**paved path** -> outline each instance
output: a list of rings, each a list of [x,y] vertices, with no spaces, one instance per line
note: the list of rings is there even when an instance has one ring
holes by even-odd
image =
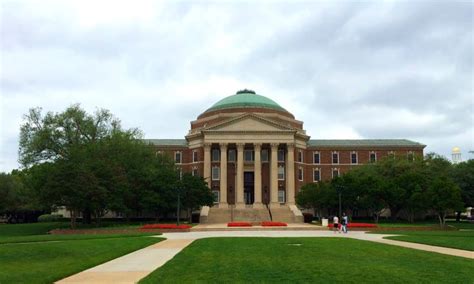
[[[367,234],[364,232],[356,231],[345,234],[336,233],[329,231],[289,231],[291,230],[279,231],[271,230],[269,231],[213,231],[181,233],[164,233],[161,237],[165,237],[167,240],[161,242],[118,258],[74,275],[57,282],[58,283],[135,283],[156,269],[163,265],[188,245],[197,239],[212,237],[327,237],[350,238],[375,242],[444,254],[474,259],[474,252],[406,242],[382,239],[390,234]]]

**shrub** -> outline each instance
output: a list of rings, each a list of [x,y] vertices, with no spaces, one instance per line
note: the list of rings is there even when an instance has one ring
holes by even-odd
[[[52,214],[42,214],[44,215],[40,215],[37,220],[39,222],[53,222],[60,221],[63,217],[62,215]]]

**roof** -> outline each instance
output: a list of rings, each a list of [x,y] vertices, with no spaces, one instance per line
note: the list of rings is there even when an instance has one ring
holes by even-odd
[[[287,112],[286,110],[274,101],[264,96],[258,95],[254,91],[245,89],[237,92],[236,94],[227,97],[215,103],[215,104],[205,111],[206,112],[224,109],[239,108],[264,108],[277,110]]]
[[[426,145],[416,142],[404,139],[363,139],[345,140],[341,139],[337,140],[313,140],[308,140],[308,146],[311,147],[419,147],[424,148]],[[180,147],[187,147],[187,141],[184,139],[143,139],[146,143],[150,143],[157,146]]]
[[[416,142],[405,139],[351,139],[349,140],[340,139],[336,140],[308,140],[308,146],[313,147],[425,147],[426,145]]]
[[[146,143],[149,143],[153,145],[160,146],[173,146],[186,147],[187,145],[187,141],[184,139],[144,139],[142,140]]]

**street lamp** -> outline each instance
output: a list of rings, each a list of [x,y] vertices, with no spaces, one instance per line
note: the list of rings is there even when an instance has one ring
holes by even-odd
[[[342,185],[338,184],[337,186],[336,184],[336,190],[338,194],[339,202],[339,216],[341,219],[342,213],[342,209],[341,196],[343,191],[345,187],[346,186]]]

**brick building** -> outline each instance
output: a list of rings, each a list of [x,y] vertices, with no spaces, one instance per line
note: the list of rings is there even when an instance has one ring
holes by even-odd
[[[172,155],[181,171],[203,176],[207,181],[216,198],[216,205],[211,208],[202,208],[201,219],[205,222],[224,222],[232,220],[261,220],[268,219],[270,214],[279,221],[296,222],[301,221],[301,213],[295,205],[295,195],[304,184],[328,180],[362,164],[368,163],[392,154],[405,156],[422,155],[425,145],[404,139],[323,140],[312,140],[303,128],[303,122],[295,119],[294,115],[270,99],[249,90],[244,90],[221,100],[198,116],[191,124],[191,129],[184,139],[146,139],[156,147],[156,151]]]

